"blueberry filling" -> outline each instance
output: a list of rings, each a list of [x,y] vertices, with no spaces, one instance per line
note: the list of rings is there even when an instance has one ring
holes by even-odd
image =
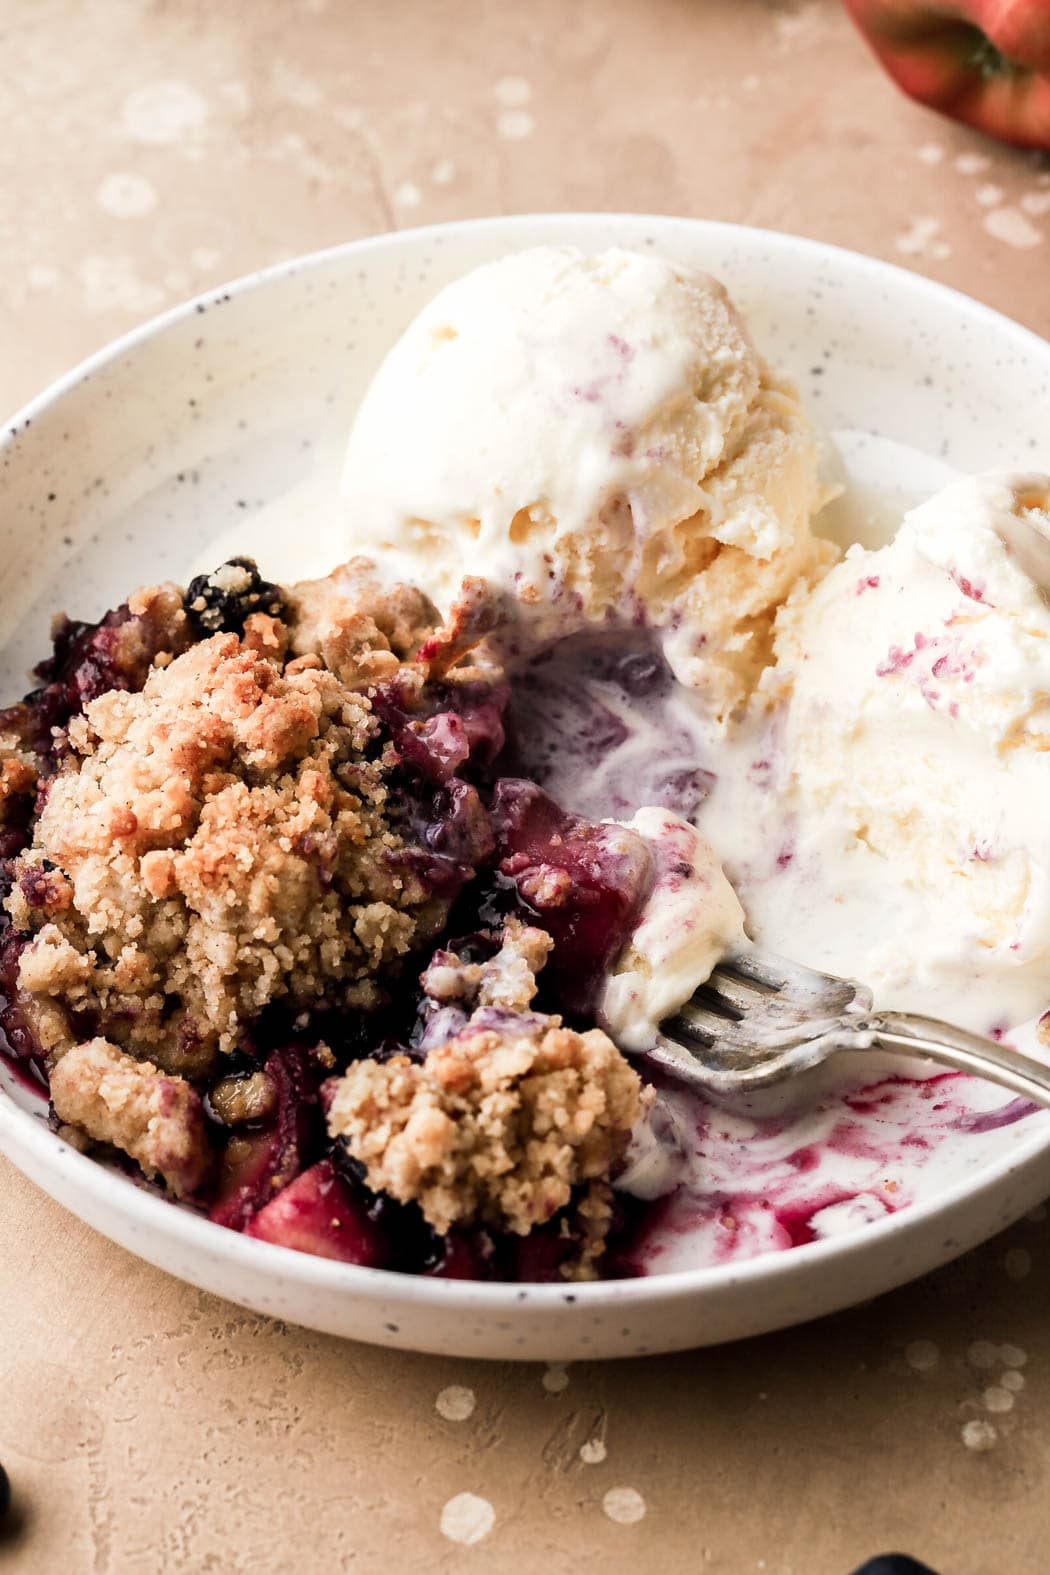
[[[525,1236],[476,1223],[435,1231],[418,1206],[369,1189],[364,1168],[325,1127],[331,1083],[356,1062],[423,1064],[429,1051],[466,1031],[499,1032],[511,1022],[531,1033],[531,1014],[435,1000],[416,982],[435,959],[448,955],[469,971],[493,962],[507,920],[520,920],[549,934],[553,948],[537,1005],[587,1027],[601,978],[628,935],[648,891],[649,859],[639,837],[568,814],[533,781],[503,772],[515,762],[504,733],[510,689],[499,675],[459,676],[440,667],[428,681],[383,681],[367,690],[373,731],[362,746],[361,761],[383,761],[393,843],[384,855],[392,878],[410,883],[439,915],[438,927],[391,971],[379,972],[369,1002],[350,1008],[290,997],[267,1008],[243,1031],[236,1049],[218,1059],[203,1054],[193,1018],[180,1021],[178,1054],[196,1088],[208,1163],[186,1196],[215,1222],[262,1240],[351,1263],[447,1278],[557,1281],[581,1246],[577,1194]],[[59,621],[52,655],[35,670],[40,683],[20,704],[0,714],[0,739],[13,740],[11,776],[0,802],[0,903],[17,887],[25,914],[50,910],[67,875],[49,859],[21,863],[53,781],[70,762],[69,730],[92,702],[113,691],[140,694],[150,673],[212,635],[246,637],[250,619],[277,620],[286,612],[284,595],[244,559],[191,583],[185,596],[118,608],[95,625]],[[53,1063],[40,1005],[19,983],[20,962],[33,935],[0,907],[0,1055],[45,1077]],[[68,1009],[68,1022],[78,1038],[119,1037],[133,1026],[133,1009],[117,1004],[107,1011]],[[631,653],[620,676],[632,692],[647,693],[666,679],[646,653]],[[310,858],[319,890],[331,889],[332,873],[322,837],[310,832],[296,846]],[[349,756],[335,766],[334,779],[352,793],[362,768]]]

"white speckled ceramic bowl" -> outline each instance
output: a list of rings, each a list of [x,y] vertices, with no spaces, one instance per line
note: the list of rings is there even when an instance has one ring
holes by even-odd
[[[378,237],[267,271],[179,309],[116,344],[50,389],[5,430],[0,448],[0,695],[20,693],[25,669],[44,652],[52,610],[93,617],[143,580],[183,575],[204,546],[265,506],[291,494],[331,495],[350,415],[382,353],[434,290],[483,260],[538,242],[654,247],[723,276],[769,356],[796,376],[825,426],[910,445],[964,469],[1033,464],[1050,400],[1050,346],[996,314],[937,285],[880,263],[794,237],[696,221],[586,214],[500,219]],[[89,1225],[157,1266],[247,1307],[342,1336],[445,1354],[557,1360],[666,1351],[756,1334],[856,1303],[945,1262],[1012,1222],[1050,1190],[1050,1114],[989,1134],[978,1161],[938,1194],[848,1235],[729,1266],[579,1287],[498,1285],[417,1279],[320,1260],[241,1237],[167,1202],[68,1147],[47,1129],[42,1101],[0,1068],[0,1148],[35,1182]]]

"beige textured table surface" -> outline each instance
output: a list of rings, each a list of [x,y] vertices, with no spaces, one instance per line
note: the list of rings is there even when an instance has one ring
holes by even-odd
[[[878,1550],[902,1545],[949,1575],[1044,1575],[1050,1567],[1050,1229],[1044,1212],[927,1281],[819,1325],[716,1352],[570,1370],[484,1365],[371,1351],[268,1322],[182,1286],[89,1233],[0,1162],[0,1452],[18,1496],[14,1535],[0,1541],[0,1567],[28,1571],[462,1571],[681,1570],[841,1575]],[[902,101],[877,71],[831,0],[193,0],[0,0],[1,407],[8,412],[83,354],[183,296],[265,262],[394,226],[521,209],[624,208],[703,215],[797,231],[887,257],[957,286],[1050,334],[1050,166],[994,147]]]

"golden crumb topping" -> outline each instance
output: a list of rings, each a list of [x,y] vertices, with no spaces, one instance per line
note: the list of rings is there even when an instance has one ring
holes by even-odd
[[[528,1010],[552,942],[545,933],[511,918],[505,926],[500,949],[487,963],[464,963],[454,952],[438,951],[423,977],[425,992],[438,1007],[457,1001],[476,1009],[461,1031],[429,1051],[422,1064],[404,1056],[354,1063],[339,1082],[329,1110],[329,1130],[364,1167],[369,1186],[404,1202],[417,1202],[429,1224],[440,1233],[474,1222],[523,1236],[572,1205],[578,1247],[568,1273],[589,1278],[611,1219],[606,1184],[622,1159],[633,1128],[650,1097],[636,1073],[602,1030],[580,1033],[563,1027],[559,1018]]]
[[[72,753],[49,785],[31,846],[18,862],[8,909],[17,929],[36,933],[21,957],[21,989],[104,1023],[107,1037],[170,1070],[201,1074],[270,1002],[284,998],[292,1005],[368,1006],[376,999],[376,976],[432,933],[444,915],[396,854],[402,843],[388,821],[386,771],[368,701],[308,656],[285,664],[287,630],[275,619],[257,612],[247,620],[244,636],[217,633],[151,673],[140,693],[109,690],[69,724]]]
[[[619,1164],[644,1103],[640,1078],[601,1030],[579,1033],[561,1026],[558,1019],[508,1013],[496,1027],[471,1026],[444,1045],[431,1050],[422,1065],[400,1055],[383,1064],[368,1060],[353,1064],[341,1080],[329,1113],[329,1130],[365,1168],[368,1185],[403,1202],[418,1201],[426,1220],[440,1233],[475,1221],[523,1236],[568,1206],[581,1185],[606,1181]]]
[[[51,1071],[51,1095],[56,1115],[96,1141],[118,1147],[135,1159],[147,1175],[162,1178],[176,1195],[190,1194],[201,1184],[208,1162],[208,1147],[200,1098],[186,1079],[164,1075],[154,1064],[134,1059],[100,1037],[70,1048]]]
[[[290,634],[292,651],[298,655],[315,654],[346,683],[354,685],[380,682],[396,673],[402,661],[410,661],[441,621],[436,609],[423,592],[407,584],[382,585],[373,562],[364,558],[354,558],[325,578],[296,584],[290,606]]]

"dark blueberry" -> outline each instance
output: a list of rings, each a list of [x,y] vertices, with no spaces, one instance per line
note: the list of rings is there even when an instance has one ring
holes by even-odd
[[[431,1231],[430,1239],[420,1272],[426,1277],[468,1280],[486,1280],[495,1277],[495,1248],[492,1238],[483,1230],[453,1229],[445,1237]]]
[[[855,1571],[853,1575],[936,1575],[935,1571],[925,1564],[907,1555],[901,1554],[888,1554],[873,1558]]]
[[[191,581],[186,594],[186,609],[198,629],[205,635],[227,632],[242,634],[246,620],[252,613],[261,612],[277,618],[284,615],[284,599],[279,587],[262,579],[254,560],[236,556],[209,575],[201,575]]]
[[[391,816],[403,833],[407,845],[390,853],[390,863],[407,867],[435,894],[452,900],[494,852],[495,844],[489,816],[475,787],[455,777],[443,785],[432,785],[416,771],[401,771],[392,783]]]
[[[329,1162],[351,1197],[360,1216],[366,1219],[375,1238],[383,1243],[383,1266],[407,1273],[420,1273],[430,1262],[433,1255],[434,1234],[426,1224],[416,1202],[402,1203],[383,1193],[373,1192],[368,1186],[366,1168],[349,1153],[340,1139],[330,1149]]]
[[[9,1510],[11,1502],[11,1492],[9,1479],[2,1465],[0,1465],[0,1523],[5,1518]]]

